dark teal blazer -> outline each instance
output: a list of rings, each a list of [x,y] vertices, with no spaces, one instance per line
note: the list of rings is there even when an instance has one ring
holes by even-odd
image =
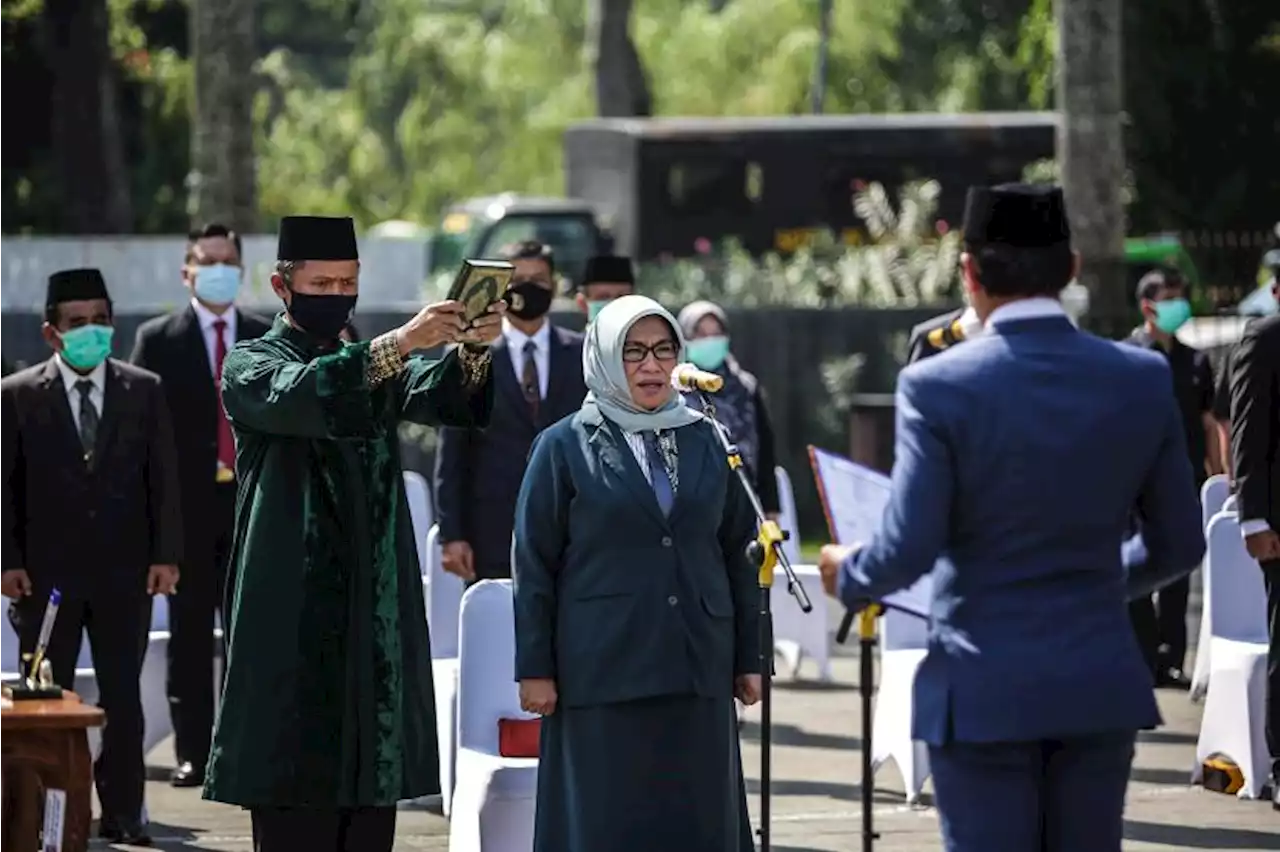
[[[724,696],[732,693],[734,675],[759,672],[759,591],[756,570],[746,559],[745,548],[756,532],[754,515],[708,422],[678,428],[678,491],[670,516],[664,518],[651,488],[622,433],[610,421],[595,422],[578,411],[545,430],[535,441],[518,497],[513,540],[517,679],[555,678],[561,706],[586,706],[668,695]]]

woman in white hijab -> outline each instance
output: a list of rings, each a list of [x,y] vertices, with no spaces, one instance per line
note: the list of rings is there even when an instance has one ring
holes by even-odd
[[[517,675],[523,708],[542,715],[534,852],[744,852],[753,848],[746,806],[733,699],[754,703],[760,695],[757,580],[744,549],[756,532],[751,509],[727,465],[711,423],[685,405],[669,383],[672,370],[684,355],[684,342],[675,319],[655,301],[634,294],[610,302],[588,329],[584,347],[584,375],[589,392],[580,410],[544,431],[534,443],[517,504],[513,550]]]

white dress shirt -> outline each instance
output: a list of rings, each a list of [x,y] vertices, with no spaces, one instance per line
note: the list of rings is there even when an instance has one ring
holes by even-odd
[[[992,323],[1003,321],[1012,321],[1059,316],[1066,318],[1066,311],[1057,300],[1046,297],[1033,297],[1013,301],[1000,305],[989,314],[985,322],[984,328],[989,329]]]
[[[76,382],[87,379],[93,384],[89,399],[97,413],[100,421],[102,416],[105,388],[105,362],[99,365],[85,376],[77,372],[58,354],[55,359],[63,382],[75,428],[78,434],[80,430],[80,414],[81,396],[76,387]]]
[[[234,307],[228,308],[225,313],[220,316],[214,313],[195,299],[191,303],[200,326],[205,345],[211,376],[217,378],[216,360],[217,334],[214,323],[219,320],[226,321],[226,326],[222,331],[227,353],[236,342],[237,318],[237,313]]]
[[[538,372],[539,392],[540,399],[546,399],[548,390],[549,370],[550,323],[545,321],[531,337],[513,326],[505,317],[503,323],[503,334],[510,352],[512,363],[518,383],[523,381],[525,355],[524,348],[527,342],[531,341],[535,344],[534,362]]]

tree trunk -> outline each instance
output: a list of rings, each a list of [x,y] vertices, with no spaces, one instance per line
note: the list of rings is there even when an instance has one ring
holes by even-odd
[[[253,141],[253,104],[256,87],[255,0],[193,0],[190,16],[195,102],[191,139],[190,212],[196,224],[217,221],[242,233],[252,233],[257,227],[256,171]]]
[[[1090,323],[1100,333],[1115,335],[1123,332],[1128,313],[1124,261],[1125,218],[1122,200],[1125,159],[1122,134],[1122,0],[1056,0],[1056,20],[1058,33],[1057,94],[1060,121],[1057,137],[1058,156],[1075,247],[1082,257],[1081,283],[1087,287],[1091,296]]]
[[[129,233],[133,226],[130,193],[118,116],[116,77],[112,65],[108,37],[109,20],[106,0],[44,0],[43,17],[49,67],[52,77],[52,141],[59,178],[65,231],[72,234]]]
[[[652,105],[647,76],[629,32],[629,23],[633,0],[590,0],[588,41],[591,60],[595,69],[597,114],[602,117],[648,116],[652,114]]]

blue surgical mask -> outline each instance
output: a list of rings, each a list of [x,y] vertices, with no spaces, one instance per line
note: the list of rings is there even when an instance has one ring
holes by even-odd
[[[1192,317],[1192,311],[1188,300],[1180,298],[1154,302],[1155,318],[1155,324],[1158,329],[1167,334],[1174,334]]]
[[[726,359],[730,348],[730,339],[726,336],[709,336],[688,341],[686,345],[687,353],[690,360],[699,369],[713,371],[719,369]]]
[[[196,296],[206,302],[220,305],[234,302],[241,284],[241,272],[239,268],[225,264],[215,264],[213,265],[196,267],[194,290]]]
[[[90,324],[59,332],[63,345],[61,353],[66,362],[76,369],[86,371],[94,369],[110,355],[114,329],[110,326]]]
[[[609,304],[611,300],[587,300],[587,306],[588,322],[594,321],[600,312]]]

